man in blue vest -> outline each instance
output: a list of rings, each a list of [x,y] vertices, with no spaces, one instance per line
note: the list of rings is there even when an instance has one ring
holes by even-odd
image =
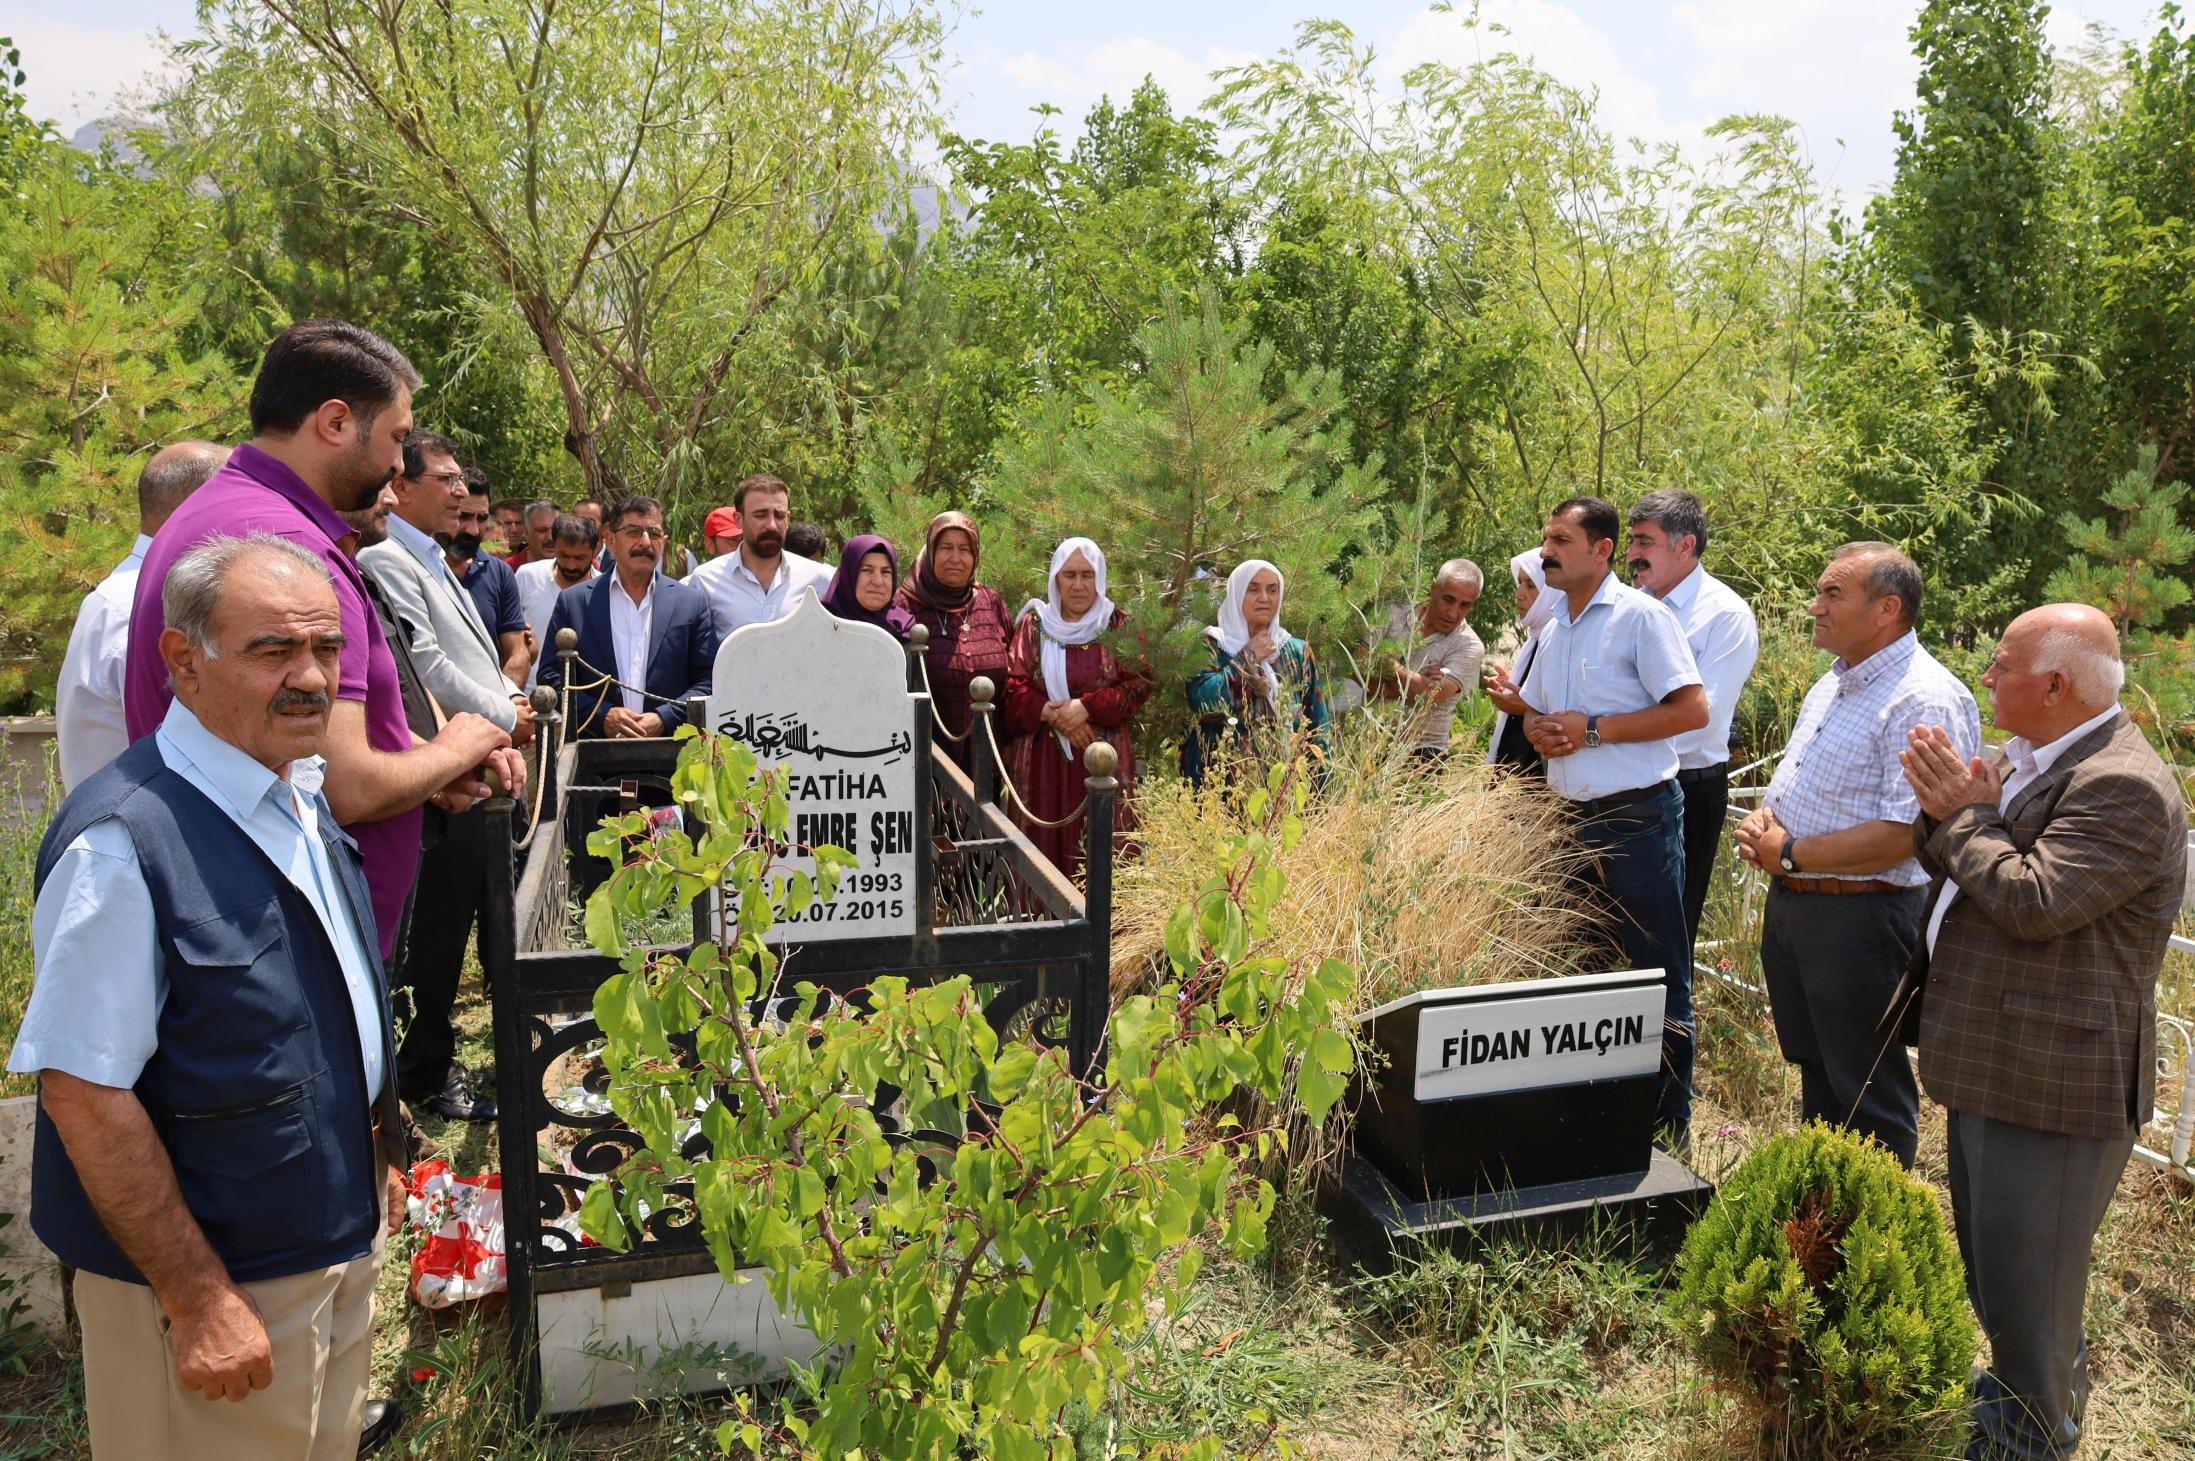
[[[400,1217],[402,1153],[387,999],[361,857],[317,791],[344,635],[330,575],[314,554],[273,536],[211,537],[176,560],[162,586],[160,651],[176,696],[158,726],[65,799],[37,855],[33,941],[37,979],[8,1068],[41,1075],[32,1185],[32,1228],[63,1262],[75,1267],[90,1433],[95,1458],[344,1461],[358,1453],[371,1350],[372,1297],[387,1221]]]

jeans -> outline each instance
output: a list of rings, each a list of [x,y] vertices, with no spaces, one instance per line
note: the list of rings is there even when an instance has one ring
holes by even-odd
[[[1584,893],[1598,912],[1599,935],[1628,968],[1662,968],[1666,977],[1661,1081],[1656,1122],[1676,1144],[1687,1139],[1691,1114],[1695,1027],[1692,993],[1692,951],[1683,909],[1685,856],[1682,789],[1672,780],[1642,799],[1576,821],[1573,835],[1595,860],[1580,873]]]

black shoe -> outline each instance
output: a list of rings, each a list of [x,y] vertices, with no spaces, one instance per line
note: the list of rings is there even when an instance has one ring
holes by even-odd
[[[466,1073],[460,1068],[453,1065],[446,1082],[441,1089],[413,1103],[446,1119],[471,1123],[494,1121],[498,1113],[492,1099],[475,1092]]]
[[[393,1398],[375,1399],[367,1401],[362,1413],[362,1425],[357,1453],[360,1458],[371,1456],[396,1435],[404,1420],[404,1413],[400,1402]]]

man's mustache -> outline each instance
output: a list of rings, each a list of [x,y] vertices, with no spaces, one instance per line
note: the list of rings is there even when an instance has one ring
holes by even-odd
[[[1562,565],[1560,560],[1543,556],[1541,563],[1543,571],[1552,571],[1560,569]]]
[[[293,711],[308,710],[321,714],[326,714],[330,707],[330,698],[326,692],[311,692],[285,687],[277,692],[271,703],[271,711],[276,714],[286,714]]]
[[[1650,571],[1651,565],[1648,560],[1635,558],[1628,561],[1628,568],[1635,576]]]

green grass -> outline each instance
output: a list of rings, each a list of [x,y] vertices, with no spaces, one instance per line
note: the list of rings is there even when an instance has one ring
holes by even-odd
[[[1230,1454],[1274,1454],[1282,1438],[1300,1455],[1382,1461],[1440,1458],[1617,1458],[1737,1461],[1757,1454],[1750,1402],[1706,1377],[1665,1315],[1663,1275],[1602,1241],[1550,1248],[1498,1243],[1470,1261],[1436,1251],[1406,1259],[1392,1275],[1369,1279],[1332,1258],[1321,1221],[1301,1194],[1289,1194],[1276,1216],[1266,1262],[1245,1266],[1213,1256],[1184,1312],[1155,1322],[1135,1343],[1136,1367],[1098,1410],[1067,1416],[1084,1461],[1134,1453],[1165,1455],[1206,1434],[1220,1437]],[[415,1236],[394,1240],[378,1294],[374,1393],[403,1392],[412,1415],[392,1454],[424,1461],[576,1461],[584,1456],[666,1461],[711,1455],[721,1404],[703,1399],[607,1424],[566,1429],[520,1421],[510,1410],[506,1317],[498,1310],[435,1316],[404,1301]],[[2094,1388],[2085,1458],[2195,1458],[2195,1199],[2184,1183],[2143,1166],[2130,1167],[2098,1247],[2087,1312]],[[1795,1118],[1796,1082],[1782,1062],[1762,1003],[1703,977],[1696,980],[1702,1039],[1694,1167],[1714,1179]],[[85,1458],[80,1375],[71,1356],[40,1353],[26,1376],[0,1379],[0,1458]],[[0,848],[0,890],[0,978],[10,982],[0,1019],[11,1019],[29,985],[27,854]],[[1757,981],[1758,906],[1734,875],[1718,884],[1706,932],[1737,977]],[[466,1173],[494,1167],[495,1127],[421,1120],[426,1145]],[[460,1004],[461,1060],[484,1074],[492,1068],[488,1007],[470,977]],[[2195,1014],[2195,960],[2173,956],[2159,991],[2165,1009]],[[1942,1112],[1924,1104],[1920,1174],[1943,1190]]]

